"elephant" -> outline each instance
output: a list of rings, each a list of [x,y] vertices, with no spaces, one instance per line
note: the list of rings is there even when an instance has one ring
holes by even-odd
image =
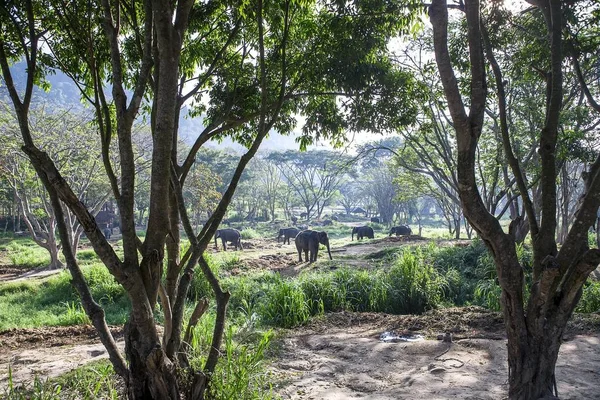
[[[396,236],[403,235],[411,235],[412,231],[408,225],[402,225],[400,226],[396,226],[391,228],[389,235],[390,236],[395,233]]]
[[[304,251],[306,261],[312,262],[316,261],[320,244],[324,244],[327,248],[330,259],[332,259],[328,236],[326,232],[322,231],[320,232],[309,230],[306,230],[299,232],[295,239],[295,242],[299,257],[299,261],[302,262],[302,251]],[[310,257],[308,256],[310,251]]]
[[[355,233],[357,236],[357,240],[361,240],[364,237],[368,237],[366,238],[373,239],[374,237],[374,233],[373,229],[369,226],[362,226],[358,227],[354,227],[352,231],[352,241]]]
[[[301,230],[293,227],[289,227],[291,228],[283,228],[279,230],[279,234],[277,238],[277,242],[278,242],[281,237],[285,238],[283,240],[284,245],[285,244],[287,240],[287,244],[290,244],[290,238],[295,238],[300,231]]]
[[[333,225],[333,221],[328,219],[329,220],[324,220],[322,223],[323,226],[328,226]]]
[[[375,223],[380,223],[380,218],[378,217],[372,217],[370,220],[370,222]]]
[[[216,231],[215,238],[215,248],[218,249],[217,240],[220,237],[223,245],[224,251],[228,251],[227,250],[226,242],[229,242],[235,246],[236,252],[238,249],[243,250],[241,242],[241,235],[239,231],[235,229],[228,228],[226,229],[221,229]]]
[[[293,215],[292,214],[291,218],[290,218],[292,223],[296,224],[298,220],[298,217]]]
[[[300,214],[300,218],[308,218],[308,214],[307,212],[303,212]]]

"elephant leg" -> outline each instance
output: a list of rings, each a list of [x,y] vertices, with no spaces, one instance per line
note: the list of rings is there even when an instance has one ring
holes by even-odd
[[[226,240],[224,239],[222,239],[222,243],[224,251],[227,251]]]
[[[305,255],[305,259],[308,263],[309,259],[309,249],[307,248],[305,249],[304,250]]]

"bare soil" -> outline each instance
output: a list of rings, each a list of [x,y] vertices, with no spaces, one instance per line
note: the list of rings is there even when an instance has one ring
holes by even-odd
[[[100,342],[93,326],[86,325],[79,326],[34,328],[28,329],[13,329],[0,332],[0,393],[4,392],[2,388],[6,387],[10,368],[14,384],[30,382],[37,376],[43,379],[58,376],[92,361],[108,357],[106,350]],[[123,349],[122,327],[110,327],[112,334]]]
[[[345,313],[332,314],[302,329],[293,331],[281,341],[281,347],[270,369],[278,381],[275,391],[285,399],[338,400],[363,399],[383,400],[402,399],[504,399],[507,395],[507,376],[506,344],[501,316],[475,307],[434,311],[421,316],[393,316],[381,314],[367,314]],[[600,336],[597,332],[600,318],[596,316],[590,320],[578,318],[570,326],[561,349],[556,371],[558,390],[561,399],[587,399],[600,398],[600,389],[596,383],[600,374]],[[382,332],[394,332],[406,335],[422,334],[426,339],[420,341],[387,343],[380,340]],[[446,332],[453,332],[451,344],[440,340]]]

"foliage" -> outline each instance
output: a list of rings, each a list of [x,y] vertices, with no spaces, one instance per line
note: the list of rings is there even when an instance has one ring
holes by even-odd
[[[277,398],[271,391],[269,377],[265,370],[263,361],[273,336],[270,331],[260,335],[258,343],[236,343],[234,339],[237,334],[241,333],[239,329],[236,333],[230,326],[224,337],[224,353],[225,361],[219,365],[215,372],[215,376],[212,382],[209,398],[216,400],[236,399],[245,400],[268,400]]]
[[[596,313],[600,312],[600,282],[588,280],[588,282],[584,285],[581,298],[576,309],[576,312],[585,313]]]
[[[281,279],[277,284],[269,288],[265,295],[263,306],[261,312],[265,323],[286,328],[290,328],[304,323],[308,320],[310,316],[308,304],[308,300],[301,286],[298,282],[285,280]]]

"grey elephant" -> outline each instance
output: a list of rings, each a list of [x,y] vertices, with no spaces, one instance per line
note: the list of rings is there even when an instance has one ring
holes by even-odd
[[[372,227],[368,226],[362,226],[358,227],[354,227],[352,231],[352,241],[355,233],[357,236],[357,240],[360,240],[364,238],[362,237],[366,237],[373,240],[374,236],[374,232]]]
[[[380,223],[380,218],[378,217],[371,217],[370,221],[373,223]]]
[[[393,233],[397,236],[402,235],[409,235],[413,234],[411,228],[407,225],[400,225],[402,226],[398,226],[392,227],[389,233],[390,237]]]
[[[320,232],[309,230],[299,232],[295,239],[295,242],[299,257],[299,261],[302,262],[302,252],[304,251],[306,261],[314,262],[317,258],[320,243],[326,246],[330,259],[332,259],[328,236],[324,231]]]
[[[236,252],[238,249],[243,250],[241,242],[241,235],[239,231],[235,229],[228,228],[226,229],[221,229],[216,231],[215,238],[215,248],[218,249],[217,240],[219,238],[221,238],[222,243],[224,251],[227,251],[226,243],[228,242],[235,246]]]
[[[278,242],[281,237],[285,238],[283,240],[284,245],[285,244],[287,240],[287,244],[290,244],[290,238],[295,238],[300,231],[300,229],[292,227],[288,227],[290,228],[283,228],[279,230],[279,233],[277,238],[277,242]]]

